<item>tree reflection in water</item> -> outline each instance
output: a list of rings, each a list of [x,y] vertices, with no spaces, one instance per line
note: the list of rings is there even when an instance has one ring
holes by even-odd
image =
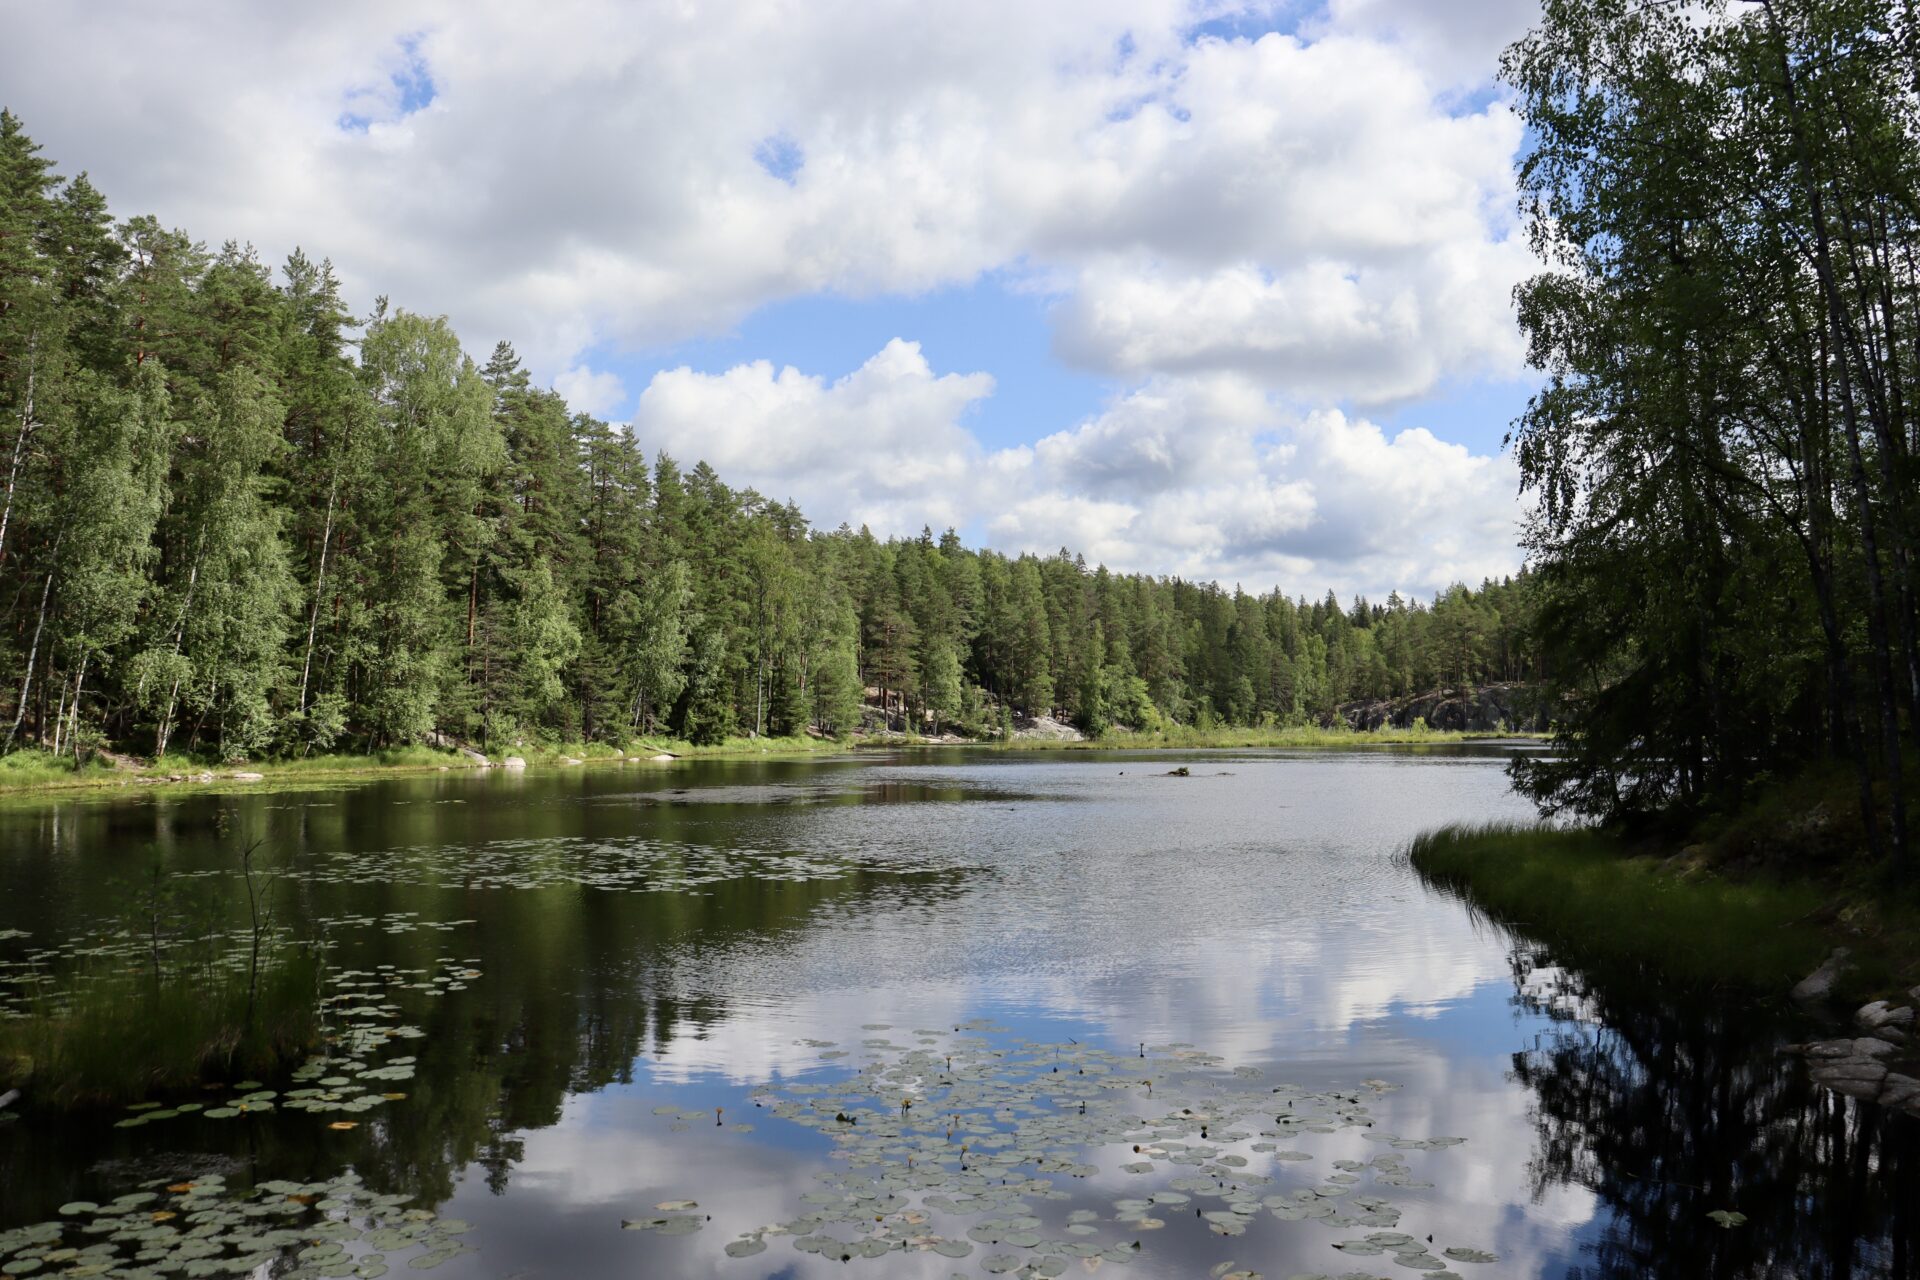
[[[1920,1121],[1821,1091],[1780,1047],[1792,1037],[1780,1013],[1724,994],[1651,993],[1644,975],[1560,968],[1546,952],[1523,945],[1511,957],[1517,1004],[1525,1013],[1550,1019],[1550,1029],[1513,1058],[1514,1078],[1531,1090],[1538,1145],[1531,1166],[1536,1197],[1558,1184],[1580,1185],[1599,1197],[1612,1217],[1572,1275],[1588,1280],[1664,1277],[1817,1280],[1917,1277],[1916,1216],[1920,1216]],[[1723,1208],[1746,1215],[1746,1223],[1724,1229],[1708,1215]]]

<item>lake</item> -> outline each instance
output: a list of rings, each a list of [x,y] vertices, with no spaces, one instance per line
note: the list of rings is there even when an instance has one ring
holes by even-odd
[[[282,922],[327,936],[342,1059],[190,1106],[0,1124],[0,1248],[5,1274],[375,1275],[427,1266],[448,1277],[922,1277],[1107,1273],[1128,1276],[1832,1277],[1919,1275],[1920,1123],[1817,1093],[1778,1045],[1807,1032],[1779,1008],[1728,994],[1678,996],[1630,976],[1578,973],[1422,884],[1401,857],[1408,838],[1438,823],[1528,817],[1502,773],[1510,748],[1487,745],[1353,751],[1156,753],[940,752],[418,775],[299,789],[160,792],[11,802],[0,808],[0,969],[19,997],[39,950],[97,946],[153,865],[231,901],[237,850],[258,838]]]

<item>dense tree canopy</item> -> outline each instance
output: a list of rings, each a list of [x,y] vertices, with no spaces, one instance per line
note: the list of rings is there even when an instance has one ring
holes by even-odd
[[[534,739],[621,742],[657,732],[706,741],[732,734],[843,733],[880,714],[897,728],[995,728],[1008,714],[1054,712],[1087,726],[1295,722],[1328,715],[1338,702],[1527,677],[1527,580],[1453,588],[1431,603],[1301,600],[1091,569],[1073,555],[1010,557],[964,548],[952,532],[883,542],[862,530],[813,531],[800,510],[727,485],[709,467],[644,455],[625,431],[581,414],[532,380],[505,342],[478,364],[445,322],[379,302],[365,319],[351,315],[327,263],[295,253],[277,274],[238,244],[212,251],[146,218],[115,224],[85,177],[61,181],[12,115],[0,116],[0,674],[7,744],[78,753],[89,743],[153,754],[181,748],[231,757],[448,739],[491,745]]]
[[[1920,14],[1893,0],[1686,0],[1546,0],[1542,24],[1508,52],[1504,69],[1531,134],[1520,177],[1545,271],[1518,292],[1520,319],[1546,383],[1517,427],[1519,462],[1540,503],[1526,538],[1537,573],[1539,637],[1572,715],[1562,757],[1521,766],[1522,780],[1547,807],[1612,818],[1735,803],[1761,779],[1829,758],[1853,761],[1866,828],[1893,858],[1904,858],[1903,749],[1920,730],[1920,670],[1915,593],[1920,323]]]

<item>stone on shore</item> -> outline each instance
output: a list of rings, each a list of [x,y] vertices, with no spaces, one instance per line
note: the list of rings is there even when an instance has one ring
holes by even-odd
[[[1890,1072],[1883,1081],[1878,1099],[1881,1105],[1905,1107],[1920,1101],[1920,1080],[1906,1075]]]
[[[1822,965],[1792,989],[1792,998],[1802,1001],[1816,1001],[1828,999],[1839,977],[1848,966],[1847,962],[1851,954],[1850,949],[1845,947],[1837,947]]]
[[[1881,1000],[1872,1002],[1860,1008],[1854,1015],[1855,1023],[1865,1031],[1876,1032],[1889,1027],[1903,1030],[1911,1027],[1915,1017],[1914,1010],[1910,1007],[1890,1005],[1888,1001]]]
[[[524,771],[527,767],[526,759],[516,756],[508,756],[501,763],[501,767],[509,771]]]

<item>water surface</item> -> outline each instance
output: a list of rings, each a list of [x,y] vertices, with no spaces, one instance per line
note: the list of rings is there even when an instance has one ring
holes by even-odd
[[[1773,1049],[1796,1032],[1772,1009],[1731,997],[1681,999],[1634,982],[1575,972],[1422,885],[1399,856],[1412,834],[1443,822],[1527,817],[1494,746],[1406,750],[1109,754],[920,753],[827,760],[614,765],[518,774],[444,774],[304,790],[84,798],[0,808],[0,938],[0,957],[99,931],[153,864],[225,887],[237,848],[254,838],[287,873],[277,891],[297,928],[327,930],[335,968],[389,976],[390,1017],[423,1033],[387,1051],[417,1059],[405,1094],[342,1128],[290,1110],[115,1128],[116,1115],[0,1126],[0,1228],[48,1221],[70,1200],[104,1202],[161,1177],[221,1176],[236,1193],[270,1180],[316,1185],[353,1170],[370,1190],[469,1224],[444,1276],[981,1276],[993,1258],[1146,1277],[1204,1276],[1217,1265],[1269,1275],[1419,1275],[1391,1252],[1334,1249],[1384,1231],[1498,1257],[1492,1264],[1442,1259],[1452,1273],[1485,1276],[1913,1276],[1920,1143],[1914,1121],[1818,1096]],[[845,1262],[794,1242],[879,1234],[961,1240],[983,1223],[1003,1225],[956,1258],[920,1246]],[[732,1258],[728,1243],[851,1203],[848,1188],[891,1173],[870,1219],[764,1235],[765,1251]],[[956,1053],[969,1090],[1001,1091],[951,1139],[928,1113]],[[1163,1135],[1159,1157],[1088,1137],[1089,1117],[1129,1115]],[[1320,1132],[1285,1120],[1328,1101],[1355,1113]],[[306,1261],[304,1274],[351,1274],[356,1245]],[[697,1231],[622,1230],[622,1222],[683,1216]],[[895,1092],[879,1098],[845,1083],[865,1066]],[[1289,1216],[1318,1187],[1332,1219]],[[988,1184],[994,1202],[927,1209]],[[1026,1146],[1059,1166],[1009,1165]],[[1720,1208],[1747,1215],[1731,1229],[1707,1217]],[[832,1119],[864,1107],[864,1132]],[[886,1186],[921,1180],[893,1206]]]

